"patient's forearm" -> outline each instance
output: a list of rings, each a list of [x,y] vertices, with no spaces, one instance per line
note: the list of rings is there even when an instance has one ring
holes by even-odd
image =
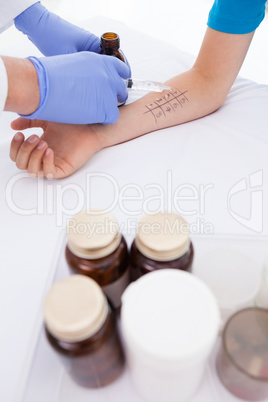
[[[240,69],[254,34],[254,32],[242,35],[228,34],[208,28],[205,35],[199,54],[193,68],[186,72],[175,77],[166,83],[172,87],[172,91],[165,91],[161,93],[151,93],[145,96],[138,101],[121,108],[119,119],[114,126],[97,127],[95,132],[98,132],[102,147],[113,145],[132,139],[147,133],[167,127],[184,123],[201,117],[211,113],[219,108],[223,103]]]
[[[103,148],[133,139],[144,134],[164,128],[184,123],[201,117],[211,113],[220,107],[226,97],[218,93],[225,94],[226,91],[216,91],[213,83],[201,76],[197,69],[194,68],[166,82],[172,89],[168,91],[166,90],[161,93],[149,93],[137,101],[120,108],[120,116],[118,121],[112,126],[97,126],[96,130],[98,134]]]

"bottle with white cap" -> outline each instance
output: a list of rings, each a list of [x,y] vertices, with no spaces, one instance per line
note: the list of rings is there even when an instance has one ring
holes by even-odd
[[[109,306],[107,299],[99,285],[92,279],[82,275],[71,275],[71,276],[54,284],[47,295],[45,300],[44,309],[45,329],[47,338],[50,344],[59,355],[69,374],[76,383],[85,387],[92,388],[96,388],[107,385],[117,378],[122,372],[124,365],[124,357],[116,325],[115,313]]]
[[[185,271],[191,271],[194,254],[194,248],[189,236],[189,227],[185,220],[179,215],[171,213],[156,213],[158,214],[147,215],[143,217],[139,223],[136,237],[133,242],[131,248],[130,256],[131,276],[133,281],[145,274],[163,268],[170,268],[179,269]]]
[[[115,309],[121,306],[121,295],[129,283],[129,258],[127,244],[123,236],[120,232],[117,220],[111,214],[105,213],[99,210],[86,210],[79,213],[69,220],[67,228],[68,242],[65,252],[67,262],[72,272],[76,274],[80,274],[88,276],[95,280],[101,287]]]

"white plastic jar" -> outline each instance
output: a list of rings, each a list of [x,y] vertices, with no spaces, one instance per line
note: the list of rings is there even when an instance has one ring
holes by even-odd
[[[205,369],[205,365],[215,343],[219,328],[220,320],[220,315],[217,302],[209,287],[199,279],[187,272],[171,269],[165,269],[146,274],[131,284],[125,291],[122,297],[122,307],[121,314],[122,330],[130,373],[133,384],[137,391],[144,400],[155,402],[184,402],[193,396],[201,382]]]

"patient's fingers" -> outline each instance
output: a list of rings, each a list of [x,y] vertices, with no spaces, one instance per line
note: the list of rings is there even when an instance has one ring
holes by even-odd
[[[45,141],[41,140],[32,152],[29,159],[28,166],[28,172],[31,177],[35,177],[39,176],[42,169],[42,158],[45,152],[48,147],[47,143]]]
[[[43,175],[49,179],[55,178],[56,176],[56,168],[54,162],[54,153],[52,149],[48,148],[47,148],[45,153],[43,157]]]
[[[28,168],[28,164],[31,156],[32,151],[33,151],[39,142],[39,137],[36,135],[31,135],[27,140],[22,143],[18,151],[16,159],[16,166],[20,169],[26,170]]]
[[[10,149],[10,157],[13,162],[15,162],[20,148],[22,144],[23,143],[25,138],[23,134],[19,132],[15,134],[11,142]]]
[[[34,119],[36,120],[32,120],[21,117],[20,117],[11,122],[11,128],[15,130],[23,130],[35,127],[40,127],[44,129],[47,124],[47,122],[40,120]]]
[[[11,128],[15,130],[22,130],[27,129],[31,127],[31,120],[23,118],[24,117],[20,117],[15,120],[11,122]]]

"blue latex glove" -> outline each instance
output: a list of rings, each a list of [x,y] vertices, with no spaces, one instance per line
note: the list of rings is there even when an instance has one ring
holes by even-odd
[[[38,1],[15,18],[15,25],[17,29],[26,35],[45,56],[50,56],[70,53],[74,53],[82,51],[100,52],[100,40],[97,36],[62,19],[55,14],[49,11]]]
[[[24,117],[31,119],[38,119],[64,123],[70,123],[83,124],[94,123],[113,124],[119,118],[119,113],[116,101],[123,102],[127,99],[127,91],[126,86],[122,78],[129,78],[130,74],[130,70],[127,64],[114,57],[88,52],[80,52],[72,54],[40,58],[29,57],[37,70],[40,92],[40,103],[38,109],[32,114]]]

